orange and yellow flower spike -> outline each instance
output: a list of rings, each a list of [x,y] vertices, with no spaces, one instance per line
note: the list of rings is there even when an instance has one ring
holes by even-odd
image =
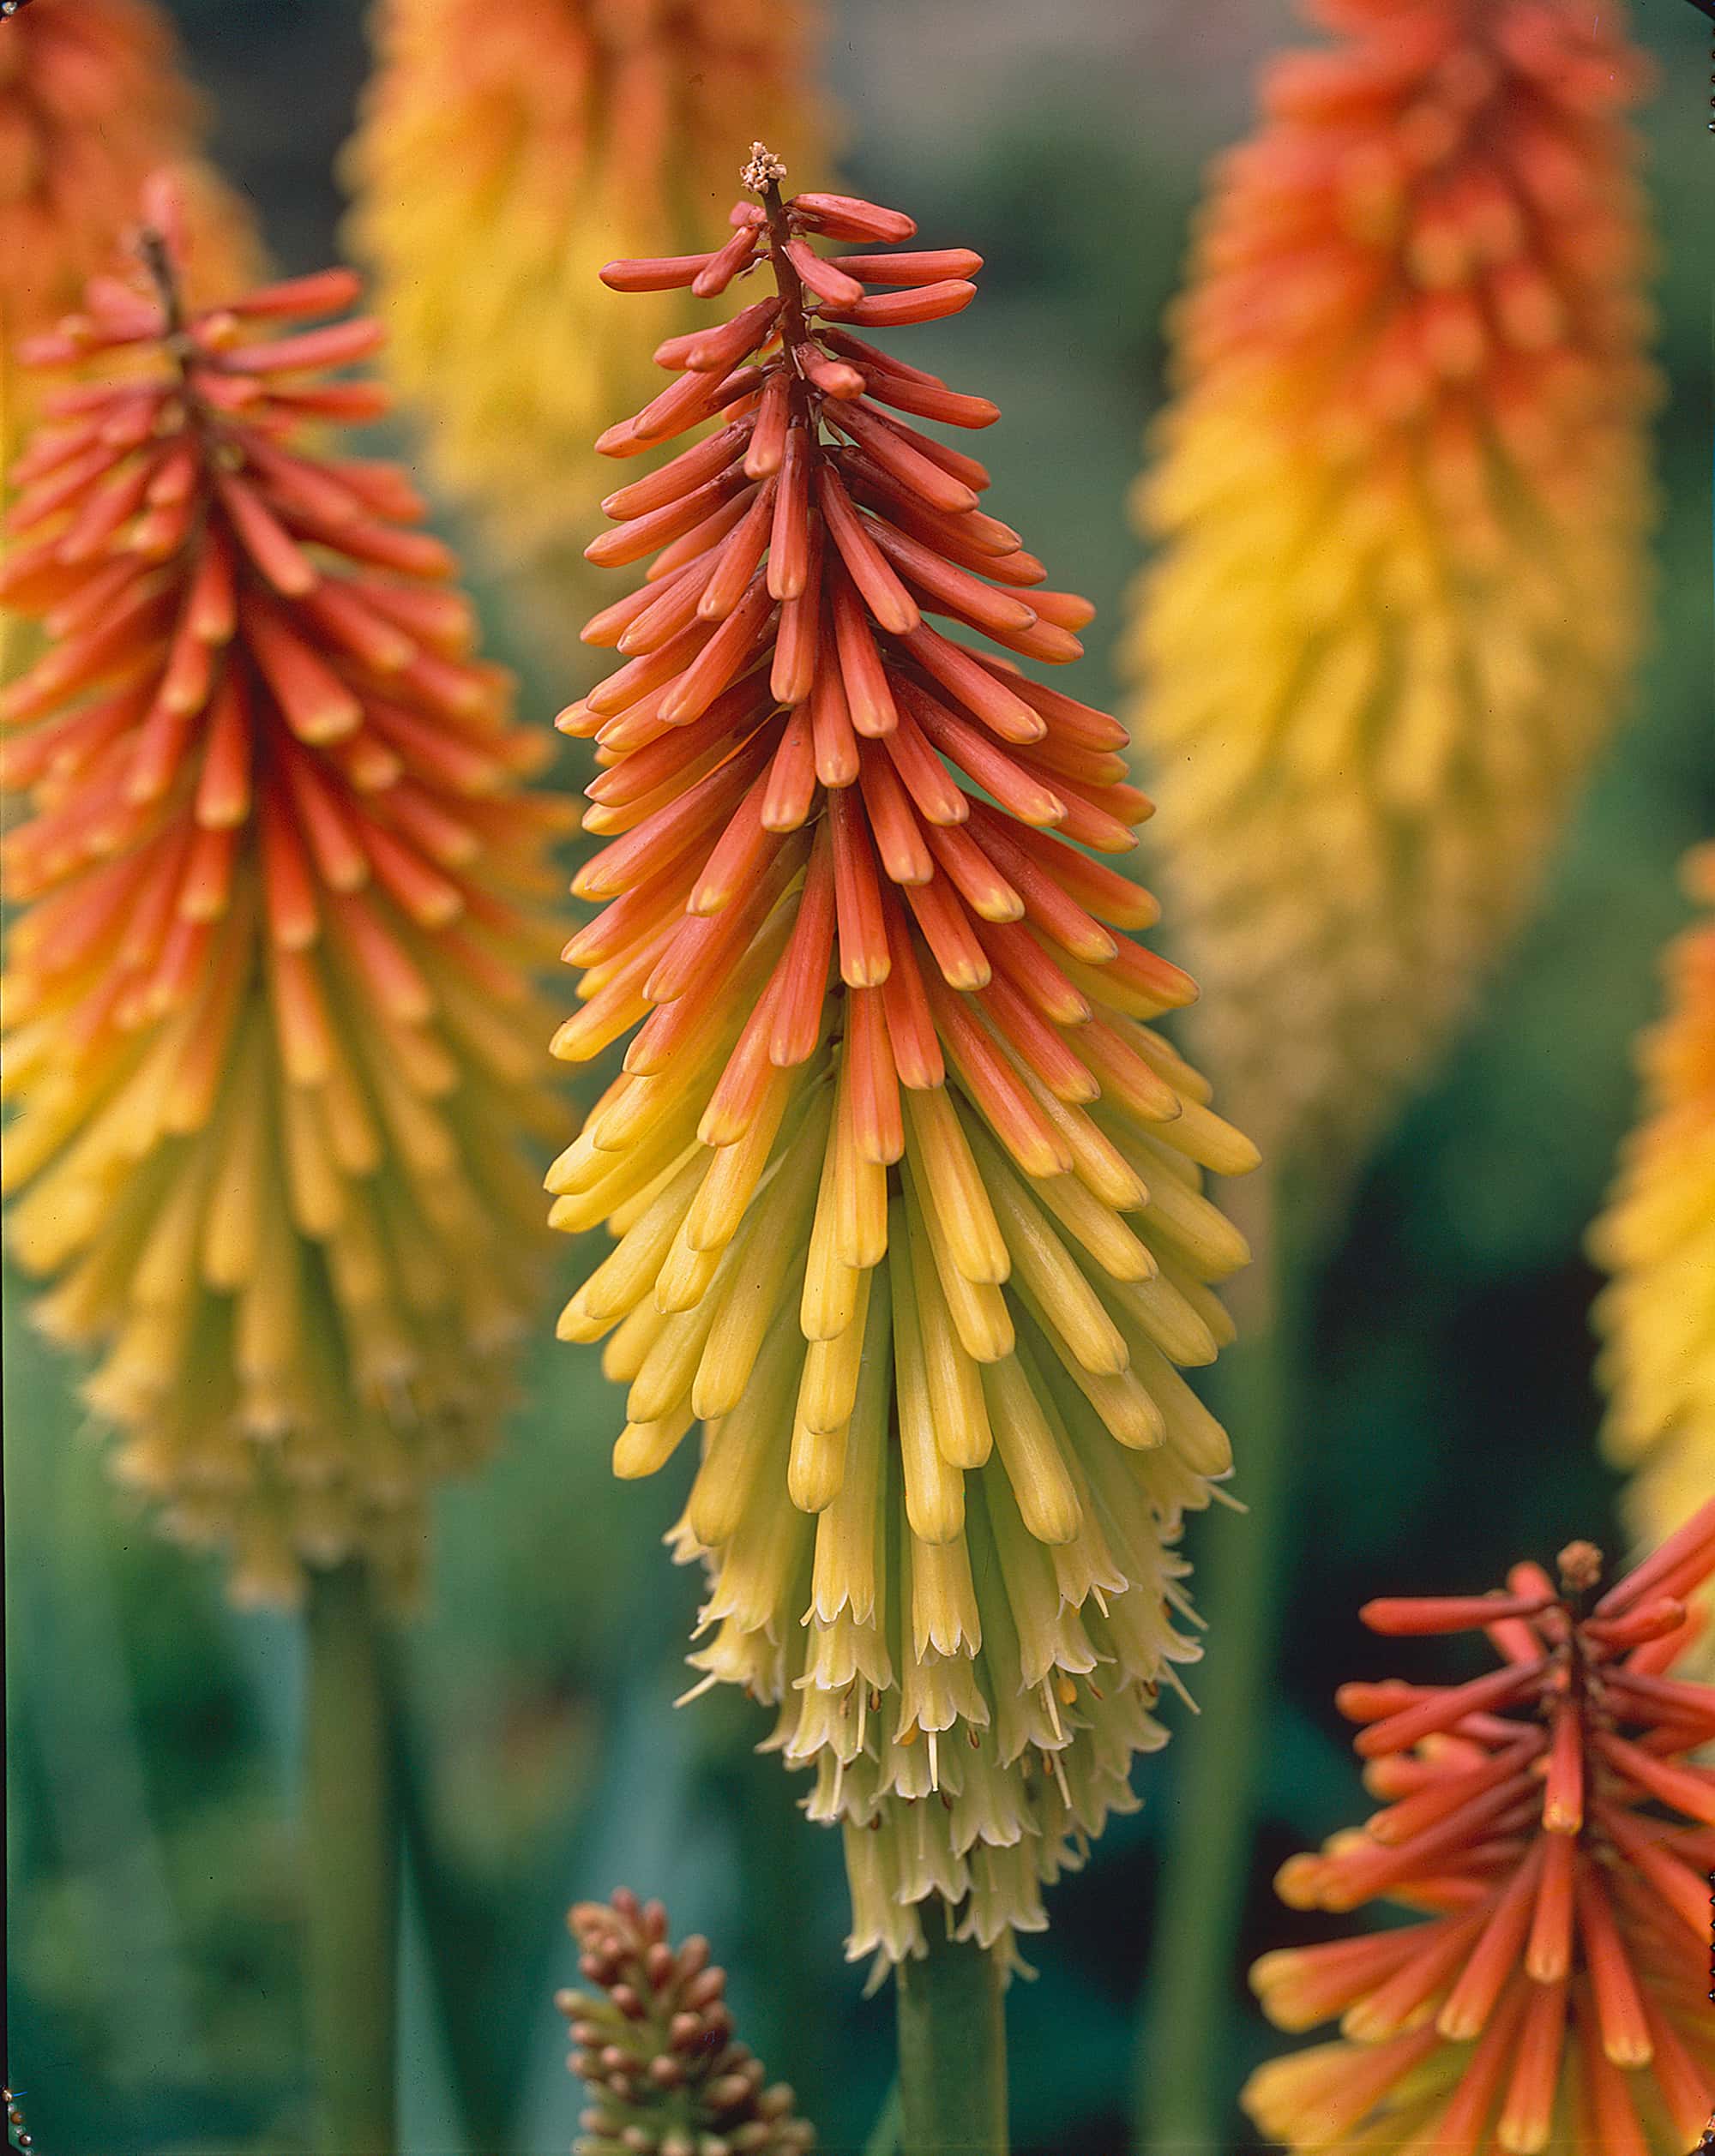
[[[256,249],[248,212],[197,154],[196,103],[182,75],[170,16],[153,0],[38,0],[7,21],[0,43],[0,469],[9,467],[39,409],[38,387],[16,361],[18,340],[45,331],[79,303],[87,279],[111,267],[146,178],[165,166],[178,171],[193,240],[190,291],[199,299],[236,289],[255,272]]]
[[[814,0],[376,0],[377,68],[348,162],[355,199],[352,243],[374,271],[393,380],[423,421],[432,472],[453,497],[475,509],[494,553],[517,570],[539,569],[540,625],[571,648],[580,610],[578,551],[601,523],[598,497],[607,489],[592,439],[649,393],[651,348],[694,321],[682,291],[668,290],[623,311],[602,304],[595,272],[617,247],[653,256],[715,244],[729,186],[733,113],[752,115],[795,155],[819,147],[823,129],[813,76],[818,14]]]
[[[1262,128],[1219,168],[1175,332],[1179,384],[1137,505],[1162,554],[1140,588],[1133,720],[1157,778],[1167,882],[1182,906],[1190,955],[1210,994],[1199,1042],[1269,1156],[1313,1151],[1320,1172],[1355,1156],[1445,1038],[1531,900],[1554,838],[1617,716],[1637,643],[1646,519],[1646,249],[1626,113],[1643,76],[1616,10],[1546,0],[1308,0],[1336,42],[1278,62],[1266,79]]]
[[[1605,1342],[1599,1372],[1612,1398],[1605,1433],[1609,1456],[1634,1474],[1628,1493],[1628,1516],[1640,1537],[1655,1540],[1675,1528],[1715,1486],[1715,921],[1706,917],[1682,934],[1668,954],[1670,1009],[1640,1045],[1644,1117],[1627,1144],[1610,1205],[1592,1234],[1592,1254],[1613,1278],[1596,1306],[1597,1324]],[[1703,905],[1715,904],[1715,845],[1694,851],[1686,864],[1687,887]]]
[[[967,250],[908,251],[909,217],[839,195],[779,195],[780,160],[758,145],[718,251],[608,265],[618,291],[756,291],[735,315],[660,347],[670,384],[599,445],[628,460],[707,422],[712,432],[606,499],[616,525],[587,549],[599,564],[654,563],[584,634],[624,662],[559,722],[598,745],[586,827],[608,838],[574,886],[605,908],[567,946],[585,979],[556,1051],[582,1060],[629,1036],[623,1066],[550,1176],[560,1228],[609,1227],[616,1246],[563,1312],[563,1337],[607,1341],[604,1368],[630,1388],[617,1472],[651,1473],[701,1421],[704,1456],[676,1542],[711,1568],[697,1667],[779,1705],[773,1746],[816,1775],[810,1815],[845,1827],[857,1955],[921,1953],[924,1901],[942,1897],[964,1937],[1003,1949],[1045,1922],[1039,1893],[1129,1794],[1131,1755],[1164,1741],[1154,1701],[1194,1647],[1179,1631],[1179,1524],[1231,1466],[1226,1436],[1177,1372],[1213,1359],[1231,1328],[1211,1285],[1244,1262],[1244,1242],[1200,1191],[1204,1170],[1243,1173],[1256,1156],[1152,1022],[1194,994],[1188,977],[1134,939],[1158,909],[1113,868],[1149,805],[1124,779],[1122,728],[1015,664],[1074,659],[1089,604],[1051,590],[1015,531],[982,508],[983,465],[910,423],[982,429],[999,412],[868,339],[965,307],[981,259]]]
[[[539,745],[508,723],[508,678],[471,656],[472,615],[401,472],[308,449],[305,429],[375,417],[388,400],[373,383],[327,375],[374,351],[380,333],[362,320],[301,325],[349,306],[357,280],[336,269],[187,312],[171,192],[153,188],[136,274],[93,279],[83,311],[26,350],[41,365],[86,364],[87,382],[50,395],[45,421],[20,465],[0,598],[45,625],[47,653],[1,697],[7,786],[30,792],[36,812],[5,840],[7,889],[19,905],[4,991],[10,1247],[26,1270],[54,1280],[36,1315],[52,1336],[99,1353],[87,1397],[121,1428],[120,1475],[162,1502],[177,1533],[230,1550],[240,1599],[289,1598],[303,1565],[360,1552],[406,1585],[423,1546],[426,1489],[491,1444],[538,1269],[532,1173],[521,1140],[550,1117],[527,970],[545,945],[545,841],[557,807],[519,790]]]
[[[1687,1600],[1715,1570],[1715,1498],[1633,1571],[1598,1599],[1600,1554],[1584,1543],[1562,1552],[1559,1586],[1537,1564],[1516,1565],[1503,1593],[1370,1603],[1364,1621],[1387,1635],[1484,1631],[1502,1667],[1457,1685],[1357,1683],[1338,1695],[1380,1810],[1365,1824],[1284,1865],[1276,1885],[1291,1907],[1346,1913],[1377,1900],[1404,1907],[1417,1922],[1261,1957],[1251,1979],[1271,2020],[1296,2033],[1339,2017],[1342,2038],[1273,2061],[1252,2077],[1243,2101],[1263,2134],[1291,2148],[1435,2153],[1445,2156],[1685,2156],[1715,2105],[1715,2026],[1708,2012],[1708,1873],[1715,1865],[1715,1771],[1693,1758],[1715,1735],[1715,1689],[1674,1673],[1701,1625]]]

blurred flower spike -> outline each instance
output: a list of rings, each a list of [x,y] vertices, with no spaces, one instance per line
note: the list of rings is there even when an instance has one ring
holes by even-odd
[[[1715,1770],[1691,1758],[1715,1737],[1715,1689],[1671,1674],[1701,1627],[1686,1600],[1715,1570],[1715,1498],[1632,1572],[1599,1596],[1600,1555],[1584,1543],[1562,1552],[1558,1585],[1534,1564],[1515,1566],[1501,1594],[1372,1602],[1363,1613],[1371,1630],[1393,1636],[1483,1630],[1503,1666],[1459,1685],[1358,1683],[1339,1695],[1381,1810],[1364,1825],[1283,1866],[1277,1887],[1291,1907],[1345,1913],[1381,1898],[1405,1907],[1423,1920],[1351,1939],[1264,1955],[1251,1980],[1273,2021],[1297,2032],[1339,2015],[1345,2039],[1273,2061],[1252,2077],[1244,2102],[1262,2132],[1291,2147],[1436,2152],[1436,2156],[1533,2156],[1549,2151],[1606,2156],[1685,2156],[1715,2104],[1715,2027],[1708,2013],[1709,1872],[1715,1868]]]
[[[1646,527],[1647,256],[1626,113],[1645,79],[1616,9],[1538,0],[1309,0],[1336,42],[1278,61],[1266,78],[1262,127],[1219,167],[1175,331],[1178,386],[1138,501],[1141,520],[1162,551],[1144,581],[1134,635],[1138,733],[1158,777],[1166,878],[1209,995],[1196,1037],[1269,1155],[1315,1149],[1320,1168],[1358,1151],[1435,1052],[1529,904],[1579,786],[1621,712],[1639,634]]]
[[[1195,1650],[1177,1630],[1180,1519],[1231,1467],[1228,1440],[1176,1371],[1213,1359],[1231,1326],[1209,1285],[1244,1262],[1244,1241],[1200,1191],[1203,1170],[1245,1171],[1255,1150],[1207,1106],[1208,1090],[1149,1023],[1194,993],[1186,976],[1134,939],[1158,908],[1101,859],[1127,851],[1149,804],[1127,782],[1118,723],[1026,676],[1006,653],[1057,664],[1077,657],[1088,604],[1052,590],[1015,531],[978,506],[988,472],[900,416],[981,429],[997,408],[868,343],[866,333],[955,314],[972,299],[980,259],[964,249],[909,252],[910,217],[839,195],[779,193],[779,159],[757,144],[726,242],[713,254],[610,264],[615,289],[716,296],[755,273],[766,289],[725,322],[659,347],[671,383],[599,447],[628,459],[707,421],[714,431],[605,501],[617,525],[587,550],[612,567],[656,556],[644,582],[584,632],[625,661],[559,722],[599,745],[586,828],[607,838],[573,887],[605,907],[566,949],[586,977],[556,1052],[584,1060],[631,1033],[623,1067],[550,1175],[556,1225],[575,1232],[606,1222],[618,1246],[564,1310],[563,1337],[610,1340],[604,1367],[631,1390],[617,1471],[648,1474],[702,1420],[704,1454],[676,1545],[708,1560],[713,1584],[695,1666],[780,1706],[772,1746],[815,1773],[810,1816],[845,1825],[857,1955],[921,1953],[926,1899],[956,1906],[960,1935],[1001,1946],[1045,1923],[1039,1892],[1129,1794],[1130,1757],[1164,1739],[1152,1711],[1164,1676]],[[1000,656],[942,633],[930,614],[988,637]]]
[[[524,1135],[550,1116],[527,971],[546,942],[545,841],[561,809],[518,785],[542,761],[537,741],[508,724],[508,677],[471,657],[472,616],[412,489],[393,465],[333,458],[305,445],[306,429],[376,417],[387,399],[372,383],[327,376],[374,351],[379,333],[363,320],[299,327],[350,304],[356,279],[335,269],[186,313],[175,190],[150,187],[135,274],[92,279],[83,311],[25,348],[25,360],[90,374],[48,398],[46,420],[17,469],[0,599],[45,623],[47,654],[3,694],[5,784],[31,793],[36,813],[5,839],[7,890],[20,905],[5,983],[5,1088],[19,1102],[3,1150],[13,1253],[28,1271],[56,1277],[36,1316],[55,1338],[100,1351],[87,1397],[122,1430],[121,1477],[164,1502],[176,1532],[229,1548],[240,1599],[290,1599],[304,1565],[365,1552],[403,1588],[418,1561],[426,1487],[490,1445],[540,1258]]]
[[[1655,1540],[1677,1526],[1715,1486],[1715,920],[1706,916],[1677,939],[1668,957],[1670,1009],[1643,1040],[1644,1118],[1625,1148],[1610,1205],[1592,1234],[1592,1255],[1613,1276],[1595,1312],[1604,1345],[1600,1373],[1612,1396],[1605,1434],[1610,1458],[1634,1473],[1628,1493],[1628,1515],[1640,1532]],[[1686,863],[1686,886],[1705,907],[1715,904],[1715,844],[1696,849]],[[1704,1666],[1709,1667],[1711,1641],[1705,1639]]]
[[[378,0],[373,12],[377,65],[348,159],[353,189],[352,245],[374,270],[392,377],[421,421],[436,478],[479,513],[485,538],[502,559],[545,569],[539,616],[571,640],[563,575],[601,519],[602,464],[590,447],[595,435],[649,393],[651,347],[695,320],[683,290],[665,289],[625,311],[604,304],[595,273],[616,248],[650,255],[714,244],[731,173],[733,113],[749,113],[796,158],[819,148],[823,128],[815,83],[815,9],[810,0]]]
[[[256,245],[247,210],[194,152],[197,104],[181,74],[171,16],[153,0],[80,0],[18,11],[0,43],[0,348],[9,362],[0,422],[0,463],[9,466],[39,408],[34,386],[9,363],[20,339],[45,331],[79,302],[86,279],[111,267],[123,232],[134,220],[139,189],[156,168],[172,165],[184,198],[184,217],[195,241],[188,272],[193,297],[214,297],[245,282],[255,266]]]
[[[635,1896],[622,1888],[609,1902],[575,1906],[568,1919],[581,1949],[581,1973],[596,1992],[563,1991],[556,2002],[569,2022],[575,2049],[568,2063],[585,2082],[591,2099],[574,2156],[800,2156],[815,2145],[814,2129],[796,2113],[793,2091],[785,2084],[767,2085],[764,2068],[733,2036],[732,2017],[725,2000],[725,1973],[710,1961],[707,1940],[694,1935],[676,1949],[668,1944],[666,1914],[659,1901],[641,1907]]]

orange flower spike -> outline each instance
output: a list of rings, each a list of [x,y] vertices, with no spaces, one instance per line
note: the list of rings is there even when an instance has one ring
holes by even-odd
[[[1554,843],[1605,739],[1622,716],[1641,631],[1648,524],[1648,255],[1628,115],[1648,77],[1621,8],[1523,0],[1300,0],[1325,39],[1270,64],[1255,132],[1214,169],[1183,299],[1174,312],[1175,387],[1135,507],[1154,544],[1131,630],[1137,732],[1159,780],[1164,871],[1208,997],[1192,1032],[1267,1149],[1314,1156],[1322,1179],[1354,1162],[1447,1039],[1534,899]],[[1713,1339],[1706,1295],[1679,1330]],[[1657,1408],[1689,1363],[1663,1357]]]
[[[1715,1771],[1691,1757],[1715,1729],[1715,1689],[1664,1675],[1696,1637],[1676,1596],[1715,1572],[1715,1500],[1710,1500],[1658,1551],[1595,1601],[1601,1559],[1586,1544],[1562,1552],[1558,1588],[1535,1566],[1517,1567],[1504,1594],[1372,1602],[1363,1613],[1372,1628],[1393,1636],[1483,1630],[1508,1662],[1504,1697],[1483,1685],[1348,1687],[1341,1704],[1368,1722],[1360,1742],[1398,1799],[1365,1826],[1284,1867],[1279,1887],[1294,1906],[1344,1911],[1380,1896],[1433,1913],[1452,1899],[1461,1912],[1360,1939],[1265,1955],[1251,1979],[1272,2020],[1296,2032],[1339,2015],[1345,2042],[1263,2067],[1245,2093],[1251,2117],[1291,2147],[1320,2147],[1355,2129],[1366,2147],[1457,2148],[1470,2156],[1531,2156],[1562,2147],[1682,2156],[1715,2103],[1715,2032],[1700,2005],[1707,1932],[1706,1868],[1715,1859]],[[1425,2013],[1435,2044],[1390,2052],[1387,2045]]]
[[[601,745],[587,827],[608,836],[575,887],[608,907],[568,948],[591,972],[557,1052],[586,1058],[631,1029],[626,1090],[603,1101],[549,1177],[561,1226],[611,1225],[617,1247],[563,1313],[563,1337],[611,1340],[605,1366],[632,1388],[616,1470],[651,1472],[701,1416],[709,1438],[677,1546],[711,1570],[700,1667],[779,1704],[778,1749],[816,1775],[811,1816],[843,1825],[854,1900],[853,1953],[918,1953],[927,1898],[941,1894],[963,1933],[1002,1949],[1044,1922],[1040,1892],[1127,1793],[1123,1762],[1160,1736],[1150,1709],[1171,1664],[1194,1651],[1175,1630],[1179,1520],[1230,1465],[1224,1434],[1196,1408],[1172,1366],[1213,1357],[1224,1320],[1207,1294],[1244,1246],[1200,1192],[1203,1169],[1243,1173],[1256,1156],[1146,1019],[1188,997],[1185,977],[1131,940],[1158,917],[1153,899],[1080,850],[1127,850],[1146,805],[1125,783],[1120,726],[966,639],[1057,664],[1076,657],[1083,602],[1049,594],[1012,529],[977,507],[984,467],[894,416],[982,428],[998,412],[832,324],[928,320],[965,303],[980,261],[967,251],[828,259],[824,241],[909,239],[908,217],[846,197],[781,195],[779,163],[757,146],[725,243],[703,255],[608,266],[615,291],[763,289],[719,328],[666,339],[655,357],[677,379],[601,443],[617,459],[673,444],[663,465],[607,497],[617,529],[587,549],[596,562],[654,562],[638,598],[604,608],[588,634],[625,662],[561,720]]]
[[[12,357],[20,339],[45,331],[84,301],[87,279],[111,269],[142,183],[157,167],[173,166],[179,177],[196,248],[190,289],[199,297],[232,290],[255,269],[257,249],[247,211],[196,153],[196,100],[182,76],[171,17],[154,0],[80,0],[80,5],[25,8],[7,21],[0,48],[0,138],[8,146],[0,190],[0,340],[7,376],[3,413],[0,413],[0,465],[9,470],[39,407],[39,392]],[[93,446],[98,426],[140,425],[147,432],[148,399],[141,393],[86,420],[85,438]],[[112,316],[134,303],[110,278],[89,303]]]
[[[47,1331],[100,1356],[87,1396],[121,1427],[118,1473],[161,1502],[174,1532],[226,1550],[238,1599],[291,1599],[304,1566],[362,1552],[404,1588],[420,1565],[427,1487],[490,1445],[538,1273],[525,1138],[549,1117],[527,970],[547,952],[545,845],[562,811],[518,784],[540,760],[537,742],[508,725],[505,676],[467,655],[468,609],[444,589],[452,559],[412,525],[422,509],[402,474],[309,451],[304,420],[372,409],[367,385],[316,380],[375,346],[369,323],[299,326],[351,303],[357,280],[334,270],[193,310],[176,189],[152,182],[133,275],[97,280],[86,311],[25,345],[25,360],[92,369],[87,384],[49,393],[9,520],[30,538],[0,571],[0,599],[45,622],[48,650],[0,699],[7,786],[31,793],[35,811],[4,842],[7,892],[21,904],[6,975],[7,1084],[19,1102],[4,1150],[11,1247],[26,1270],[55,1280],[36,1312]]]

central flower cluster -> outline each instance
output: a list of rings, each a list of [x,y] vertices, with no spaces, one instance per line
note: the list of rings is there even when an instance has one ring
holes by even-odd
[[[1150,1711],[1168,1666],[1195,1651],[1173,1628],[1180,1517],[1231,1465],[1226,1438],[1177,1372],[1213,1359],[1230,1328],[1209,1284],[1244,1261],[1243,1240],[1200,1192],[1201,1170],[1244,1171],[1256,1156],[1151,1022],[1194,994],[1187,976],[1130,937],[1157,917],[1152,898],[1091,855],[1124,852],[1149,805],[1127,782],[1118,723],[1026,676],[1010,657],[1067,662],[1092,609],[1052,591],[1016,532],[980,507],[987,471],[896,415],[978,429],[999,413],[856,334],[958,312],[981,261],[966,249],[821,255],[816,239],[897,246],[916,229],[901,213],[833,195],[780,195],[775,162],[757,145],[729,240],[713,255],[611,265],[611,286],[713,296],[758,272],[773,288],[720,325],[661,346],[672,383],[599,446],[630,458],[707,421],[699,442],[606,501],[617,525],[588,550],[611,566],[656,556],[643,584],[585,630],[626,661],[559,722],[599,745],[586,828],[608,837],[574,887],[608,904],[566,951],[586,976],[556,1052],[588,1059],[631,1033],[623,1066],[550,1176],[561,1228],[609,1227],[618,1245],[566,1306],[563,1337],[610,1340],[604,1366],[630,1390],[617,1471],[650,1473],[702,1421],[704,1455],[676,1541],[713,1579],[696,1666],[780,1705],[773,1746],[817,1772],[811,1815],[845,1825],[858,1953],[921,1950],[919,1903],[938,1891],[985,1945],[1043,1925],[1039,1887],[1128,1795],[1130,1756],[1163,1740]],[[930,626],[930,614],[986,636],[998,657]]]

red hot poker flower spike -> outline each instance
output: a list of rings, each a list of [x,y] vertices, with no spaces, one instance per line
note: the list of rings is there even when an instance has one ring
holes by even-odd
[[[1395,1636],[1483,1629],[1502,1662],[1500,1671],[1457,1685],[1351,1685],[1339,1695],[1381,1809],[1363,1826],[1284,1866],[1278,1890],[1292,1907],[1343,1912],[1382,1899],[1418,1913],[1423,1921],[1340,1942],[1264,1955],[1251,1980],[1276,2024],[1300,2031],[1339,2015],[1345,2040],[1277,2059],[1252,2077],[1244,2102],[1262,2131],[1292,2147],[1434,2150],[1440,2156],[1537,2156],[1549,2149],[1614,2156],[1684,2156],[1715,2101],[1715,2030],[1706,2012],[1709,1871],[1715,1866],[1715,1771],[1695,1758],[1715,1736],[1715,1690],[1672,1673],[1701,1625],[1684,1598],[1715,1570],[1715,1499],[1599,1600],[1600,1554],[1581,1543],[1562,1552],[1558,1584],[1535,1564],[1519,1564],[1495,1596],[1374,1601],[1362,1614],[1373,1630]]]
[[[328,375],[374,350],[378,333],[360,319],[304,326],[351,303],[356,280],[334,269],[185,313],[174,201],[153,189],[138,276],[93,279],[84,310],[25,351],[39,364],[93,362],[89,381],[50,397],[47,420],[19,465],[0,599],[45,622],[49,651],[1,700],[8,787],[30,791],[36,811],[5,842],[8,892],[22,904],[6,976],[7,1087],[21,1102],[4,1146],[13,1251],[29,1271],[57,1276],[37,1315],[55,1336],[100,1351],[88,1397],[123,1428],[121,1474],[165,1502],[179,1532],[230,1547],[241,1596],[290,1596],[304,1564],[362,1550],[399,1577],[418,1559],[425,1487],[491,1442],[535,1274],[529,1173],[519,1140],[546,1117],[527,965],[544,953],[545,841],[560,808],[519,790],[539,748],[508,723],[506,676],[470,656],[471,614],[412,487],[394,466],[329,457],[306,446],[306,428],[375,417],[386,399],[371,382]]]
[[[855,1910],[852,1952],[922,1953],[924,1904],[940,1897],[964,1935],[1002,1946],[1045,1922],[1040,1892],[1129,1793],[1130,1755],[1164,1739],[1151,1710],[1172,1665],[1195,1651],[1176,1630],[1179,1522],[1231,1464],[1225,1437],[1177,1373],[1231,1336],[1212,1284],[1244,1261],[1243,1241],[1201,1192],[1202,1171],[1243,1172],[1255,1150],[1207,1107],[1207,1089],[1149,1024],[1194,994],[1187,976],[1133,939],[1158,909],[1111,867],[1149,806],[1126,781],[1118,723],[1028,676],[1015,660],[1069,661],[1092,610],[1046,582],[1014,530],[984,507],[984,465],[917,423],[980,429],[997,409],[870,342],[870,333],[956,312],[974,296],[969,250],[888,254],[915,231],[902,213],[832,194],[781,196],[779,161],[757,146],[725,245],[706,255],[609,265],[617,291],[761,289],[725,322],[660,346],[670,384],[600,446],[626,461],[702,426],[702,438],[607,498],[617,526],[588,550],[597,562],[653,566],[584,632],[623,663],[560,722],[599,745],[586,827],[609,838],[574,887],[605,908],[567,947],[586,977],[557,1051],[582,1060],[629,1036],[623,1070],[550,1175],[560,1227],[610,1226],[617,1246],[565,1309],[563,1336],[608,1342],[604,1367],[630,1388],[617,1471],[651,1473],[701,1420],[707,1443],[677,1543],[712,1570],[697,1667],[780,1706],[773,1745],[817,1775],[810,1814],[844,1827]]]

